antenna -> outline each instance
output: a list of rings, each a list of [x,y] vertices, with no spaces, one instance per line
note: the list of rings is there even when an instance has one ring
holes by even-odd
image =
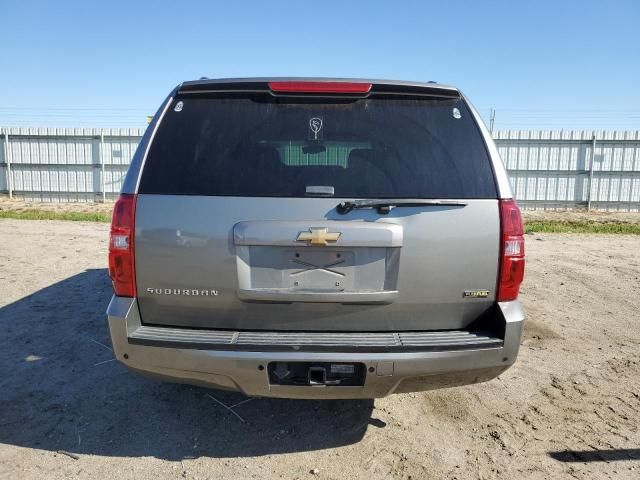
[[[493,134],[495,121],[495,116],[496,112],[495,109],[491,108],[490,110],[490,114],[489,129],[490,133]]]

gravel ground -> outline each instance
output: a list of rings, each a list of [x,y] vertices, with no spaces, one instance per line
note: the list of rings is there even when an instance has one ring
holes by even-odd
[[[162,383],[133,375],[112,359],[104,311],[111,293],[105,268],[107,225],[92,223],[0,220],[0,421],[0,478],[54,479],[61,478],[200,478],[320,479],[429,478],[504,478],[557,479],[640,478],[640,328],[640,236],[528,235],[528,272],[522,295],[528,316],[519,361],[498,379],[480,385],[422,393],[397,395],[374,401],[300,401],[253,399],[235,408],[246,424],[208,397],[207,393],[229,406],[244,400],[243,395]]]

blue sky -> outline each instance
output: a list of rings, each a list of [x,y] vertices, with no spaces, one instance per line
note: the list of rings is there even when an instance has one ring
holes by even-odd
[[[153,113],[164,96],[180,81],[199,77],[268,76],[346,76],[438,81],[459,86],[487,118],[490,107],[496,110],[496,128],[640,129],[640,0],[578,1],[366,1],[200,1],[55,1],[3,0],[0,6],[0,126],[145,126],[144,115]]]

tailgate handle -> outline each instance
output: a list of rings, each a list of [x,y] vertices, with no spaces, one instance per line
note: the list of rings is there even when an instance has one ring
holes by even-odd
[[[267,289],[261,288],[253,289],[238,289],[238,296],[240,300],[249,302],[294,303],[302,302],[321,303],[362,304],[389,304],[394,302],[398,296],[398,290],[366,291],[359,291],[351,292],[345,291],[327,292],[292,290],[284,288],[280,289]]]

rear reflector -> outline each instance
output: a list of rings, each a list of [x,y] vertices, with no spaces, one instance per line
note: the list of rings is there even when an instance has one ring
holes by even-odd
[[[497,300],[501,302],[515,300],[518,295],[520,286],[524,277],[525,258],[524,241],[524,233],[521,213],[514,199],[500,200],[501,236],[501,258],[498,283],[498,289]]]
[[[302,93],[333,93],[356,94],[362,94],[367,93],[371,90],[372,84],[368,83],[334,82],[285,81],[280,82],[269,82],[269,88],[275,92]]]
[[[115,204],[113,212],[110,234],[109,251],[109,274],[111,278],[115,295],[126,297],[136,297],[134,259],[134,249],[133,242],[136,196],[131,194],[121,194]]]

